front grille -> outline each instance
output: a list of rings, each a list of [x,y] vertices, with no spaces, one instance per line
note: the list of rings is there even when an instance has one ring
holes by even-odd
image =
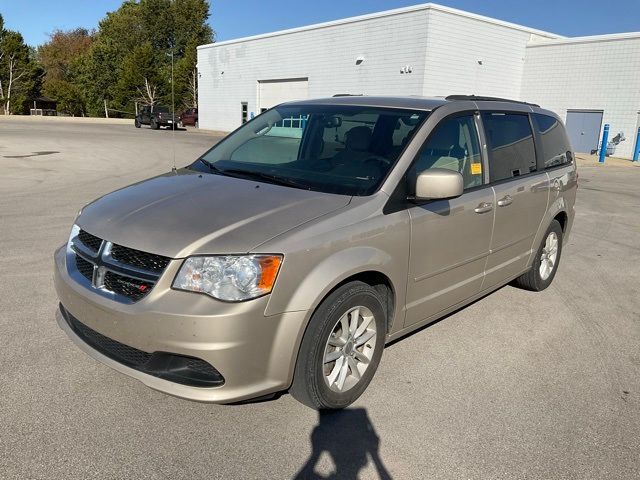
[[[106,356],[128,367],[154,376],[185,385],[200,387],[216,387],[225,384],[224,377],[210,363],[198,358],[165,352],[157,352],[149,353],[124,344],[105,336],[85,325],[67,311],[61,304],[60,310],[67,323],[77,336],[94,349]]]
[[[83,230],[79,230],[78,237],[79,241],[83,244],[89,249],[94,252],[98,252],[102,243],[102,239],[91,234]]]
[[[153,287],[154,283],[143,281],[138,279],[117,274],[110,271],[105,274],[104,281],[104,287],[108,290],[126,297],[135,302],[146,296]]]
[[[90,281],[92,282],[94,265],[88,261],[76,254],[75,259],[77,269],[79,273]]]
[[[154,272],[162,272],[170,262],[170,258],[163,256],[149,253],[115,244],[111,248],[111,257],[115,260],[122,263]]]
[[[74,266],[78,274],[88,280],[98,292],[110,292],[117,295],[110,297],[124,303],[132,303],[141,300],[152,290],[171,260],[169,257],[145,252],[109,242],[98,237],[84,230],[80,230],[72,244],[73,252],[67,263]],[[100,267],[94,280],[94,270],[96,266]],[[84,283],[84,279],[76,278],[79,282]],[[100,285],[92,283],[101,281]]]

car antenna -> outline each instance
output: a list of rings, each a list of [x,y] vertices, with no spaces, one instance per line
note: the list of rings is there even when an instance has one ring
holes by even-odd
[[[173,159],[172,168],[172,172],[177,174],[176,161],[175,134],[176,128],[175,105],[174,82],[174,43],[172,40],[171,47],[171,90],[172,112],[172,121],[171,125],[172,133],[172,161]]]

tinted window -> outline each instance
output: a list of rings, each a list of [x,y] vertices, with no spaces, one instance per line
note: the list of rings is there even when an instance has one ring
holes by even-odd
[[[300,188],[350,195],[369,195],[377,188],[395,163],[402,150],[405,138],[409,138],[420,126],[430,112],[368,107],[329,105],[284,105],[264,112],[230,135],[202,157],[216,168],[208,170],[221,175],[244,176]],[[204,171],[208,171],[204,162],[196,162],[192,167]],[[402,140],[396,131],[399,124],[403,130]]]
[[[541,142],[542,150],[541,155],[544,160],[544,168],[550,168],[565,164],[570,163],[570,148],[565,130],[562,124],[556,118],[542,114],[533,114],[534,123]]]
[[[444,119],[434,130],[427,139],[411,172],[414,176],[425,170],[433,168],[443,168],[457,171],[463,175],[465,188],[471,188],[482,184],[482,167],[479,144],[474,120],[472,115]]]
[[[490,175],[491,181],[498,181],[528,174],[537,170],[534,141],[528,115],[524,114],[504,113],[483,113],[482,117],[485,131],[488,141]]]

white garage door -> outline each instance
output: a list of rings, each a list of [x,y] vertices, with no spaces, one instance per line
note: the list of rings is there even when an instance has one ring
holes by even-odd
[[[308,78],[297,78],[295,79],[286,79],[259,81],[259,94],[258,103],[260,112],[284,102],[304,99],[308,98]]]

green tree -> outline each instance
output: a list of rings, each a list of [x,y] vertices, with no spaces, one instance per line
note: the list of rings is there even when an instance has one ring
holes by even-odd
[[[122,66],[122,70],[116,86],[116,101],[125,108],[133,108],[132,102],[137,102],[147,105],[155,105],[166,93],[168,89],[168,82],[162,71],[158,68],[159,60],[151,43],[147,41],[133,49],[133,51],[125,57]]]
[[[38,48],[38,58],[45,72],[43,80],[43,93],[57,100],[58,111],[71,115],[84,115],[86,110],[86,101],[81,88],[78,84],[78,75],[82,58],[88,51],[93,41],[93,34],[84,28],[78,28],[67,31],[57,30],[51,34],[48,42]]]

